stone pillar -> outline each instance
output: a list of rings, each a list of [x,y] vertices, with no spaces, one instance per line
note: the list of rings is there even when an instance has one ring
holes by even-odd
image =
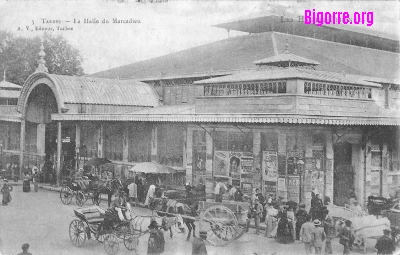
[[[253,182],[256,185],[252,188],[260,188],[263,195],[264,194],[265,194],[264,180],[262,180],[261,163],[260,147],[261,145],[261,132],[257,131],[254,131],[253,134],[253,167],[255,171],[255,176],[253,176]]]
[[[363,201],[366,201],[368,196],[372,195],[371,194],[371,179],[372,181],[371,174],[371,141],[369,138],[368,141],[367,141],[364,149],[364,153],[365,153],[363,162],[365,178],[365,183],[364,185],[365,189],[364,194]]]
[[[185,134],[184,145],[184,164],[183,164],[186,170],[186,182],[191,182],[189,183],[193,184],[193,150],[192,152],[193,146],[193,129],[187,127]]]
[[[102,124],[101,123],[98,129],[97,144],[97,157],[99,158],[103,158],[104,156],[104,152],[103,148],[104,144],[104,125]]]
[[[45,124],[38,124],[37,127],[37,152],[38,156],[43,157],[44,159],[45,153]]]
[[[80,152],[79,149],[81,145],[80,143],[81,139],[81,127],[80,123],[77,123],[75,126],[75,132],[76,130],[75,139],[75,154],[76,160],[75,165],[75,169],[78,170],[80,165],[79,158],[80,158],[79,155]]]
[[[356,197],[361,206],[364,206],[363,193],[364,195],[364,177],[365,179],[364,172],[364,152],[363,152],[361,144],[353,144],[352,147],[352,167],[354,171],[354,184]]]
[[[325,199],[325,196],[329,197],[331,202],[333,203],[333,190],[334,178],[333,174],[334,168],[334,152],[331,129],[325,133],[325,150],[326,152],[325,159],[326,157],[325,168],[326,169],[325,174],[324,196]]]
[[[381,183],[381,196],[385,197],[389,197],[389,192],[388,181],[389,161],[388,145],[386,142],[382,144],[382,167],[381,178],[382,176]]]
[[[20,169],[19,176],[20,174],[20,179],[22,179],[24,164],[24,158],[25,140],[25,129],[26,123],[25,119],[22,119],[21,122],[20,143],[20,156],[19,163]]]
[[[61,186],[61,162],[62,144],[62,127],[61,122],[57,122],[57,163],[56,167],[57,181],[57,185],[60,186]]]
[[[214,181],[213,178],[213,140],[211,136],[207,131],[206,134],[206,184],[205,182],[206,188],[206,194],[207,198],[212,198],[213,196]]]
[[[278,174],[279,172],[279,158],[282,157],[286,157],[287,153],[287,136],[285,132],[285,130],[281,131],[278,131]],[[286,186],[285,189],[286,191],[281,194],[286,201],[287,198],[287,193]],[[278,186],[277,187],[277,198],[279,198],[279,195],[280,191],[278,191]],[[286,171],[286,164],[285,166],[284,165]],[[286,163],[286,161],[284,162]],[[286,172],[285,173],[286,176]],[[278,183],[276,184],[278,185]]]
[[[125,123],[123,123],[123,160],[124,162],[128,162],[129,154],[129,125]]]
[[[158,153],[157,148],[158,150],[157,142],[158,134],[158,130],[157,126],[153,126],[152,129],[151,146],[151,162],[158,162]]]

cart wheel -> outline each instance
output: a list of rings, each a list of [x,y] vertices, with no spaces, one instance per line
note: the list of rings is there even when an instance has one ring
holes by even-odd
[[[83,192],[82,191],[78,191],[76,194],[76,202],[78,206],[83,206],[83,205],[85,201],[85,196]]]
[[[201,214],[200,221],[200,231],[207,231],[207,237],[206,241],[210,244],[214,246],[225,246],[229,244],[238,238],[243,234],[244,228],[243,224],[239,225],[236,217],[234,213],[228,208],[224,206],[219,205],[215,205],[208,208]]]
[[[117,254],[119,250],[119,244],[118,239],[115,235],[111,234],[107,234],[104,239],[104,248],[107,253],[111,255]]]
[[[392,228],[392,234],[393,240],[395,244],[395,245],[400,246],[400,229],[394,228]]]
[[[60,192],[60,198],[63,204],[67,205],[71,203],[73,195],[73,194],[70,188],[66,186],[62,187],[62,188]]]
[[[131,234],[126,234],[123,239],[124,245],[128,250],[137,252],[137,247],[139,243],[139,237]]]
[[[95,205],[99,206],[101,201],[100,196],[100,194],[96,192],[94,192],[92,196],[92,203]]]
[[[82,221],[78,220],[74,220],[70,223],[69,232],[70,240],[75,246],[80,247],[83,245],[86,239],[86,235],[84,223]]]

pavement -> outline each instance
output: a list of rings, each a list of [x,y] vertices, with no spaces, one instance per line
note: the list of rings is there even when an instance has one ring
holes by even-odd
[[[15,187],[12,193],[13,200],[8,206],[0,206],[0,254],[10,255],[19,253],[21,244],[27,242],[31,245],[30,253],[44,255],[56,253],[60,255],[75,254],[83,255],[106,254],[102,245],[93,240],[86,240],[85,244],[79,248],[74,246],[69,239],[69,226],[72,220],[76,219],[73,210],[79,207],[73,202],[69,205],[62,204],[58,194],[53,194],[62,188],[45,184],[39,184],[39,192],[34,192],[31,184],[31,192],[27,193],[22,192],[22,181],[16,183],[8,182]],[[250,229],[250,231],[237,240],[225,247],[215,247],[207,245],[208,255],[217,255],[233,254],[244,255],[273,255],[271,254],[282,255],[304,254],[304,244],[298,241],[291,244],[279,244],[272,238],[265,238],[262,230],[260,235],[255,235],[255,229]],[[164,234],[166,243],[164,255],[184,255],[191,254],[191,241],[186,241],[187,229],[185,234],[174,232],[174,237],[170,239],[168,233]],[[141,236],[137,254],[146,254],[148,235]],[[151,211],[141,207],[132,207],[132,213],[138,215],[151,215]],[[332,242],[334,254],[342,254],[343,250],[337,237]],[[367,239],[367,254],[376,254],[373,248],[377,240]],[[118,254],[132,254],[121,243]],[[361,250],[354,249],[351,254],[363,254]],[[198,222],[196,222],[196,236],[199,230]]]

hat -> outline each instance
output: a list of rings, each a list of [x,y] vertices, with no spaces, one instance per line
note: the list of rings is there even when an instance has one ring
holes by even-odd
[[[392,231],[389,229],[384,229],[383,232],[386,233],[390,233]]]
[[[24,243],[22,246],[22,250],[27,250],[29,248],[29,244],[28,243]]]
[[[305,204],[301,204],[300,207],[301,208],[305,208],[307,206]]]
[[[314,225],[317,226],[321,225],[321,223],[319,219],[317,219],[313,221]]]
[[[5,177],[4,182],[8,182],[8,178],[7,180]]]

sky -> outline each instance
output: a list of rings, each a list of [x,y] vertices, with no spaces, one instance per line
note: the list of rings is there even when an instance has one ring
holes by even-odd
[[[34,36],[43,34],[42,30],[35,30],[38,26],[53,29],[50,33],[63,35],[69,42],[79,50],[83,58],[83,65],[85,73],[89,74],[125,65],[228,38],[227,30],[211,27],[217,24],[232,21],[263,16],[271,13],[274,9],[276,14],[282,15],[286,12],[302,15],[305,9],[313,9],[326,12],[341,11],[355,12],[374,11],[374,22],[373,26],[359,25],[366,29],[393,34],[398,38],[400,29],[400,1],[394,1],[267,1],[188,1],[168,0],[168,2],[152,3],[148,0],[144,2],[137,2],[133,0],[106,1],[99,0],[63,1],[59,0],[47,1],[40,0],[20,1],[10,1],[0,0],[0,29],[9,31],[18,36]],[[140,20],[140,23],[113,23],[113,19],[128,20]],[[98,23],[84,23],[84,19],[100,21]],[[74,30],[58,30],[58,27],[68,27]],[[47,23],[43,20],[57,21],[61,23]],[[230,36],[244,34],[231,32]],[[102,23],[106,19],[110,23]]]

